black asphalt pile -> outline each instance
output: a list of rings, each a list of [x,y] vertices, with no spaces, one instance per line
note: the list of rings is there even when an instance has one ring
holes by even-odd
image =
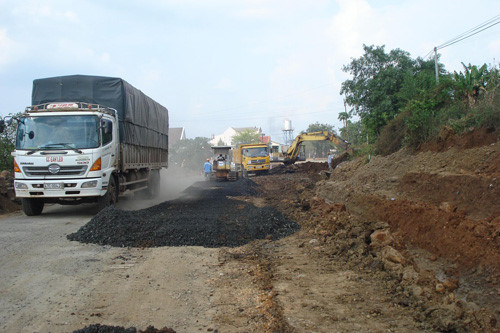
[[[88,223],[76,232],[67,236],[68,240],[120,247],[198,246],[211,247],[234,247],[243,245],[256,239],[270,238],[277,239],[291,234],[299,229],[299,225],[283,216],[279,211],[272,207],[266,206],[261,208],[233,197],[252,196],[257,194],[256,185],[253,181],[246,179],[241,179],[235,182],[227,182],[217,183],[208,181],[197,183],[184,191],[188,198],[168,201],[153,207],[135,211],[125,211],[109,207],[98,214]]]
[[[170,328],[166,327],[161,329],[157,329],[152,326],[148,326],[146,330],[138,330],[134,327],[126,328],[119,326],[113,326],[94,324],[85,327],[81,329],[73,331],[73,333],[139,333],[176,333],[176,331]]]

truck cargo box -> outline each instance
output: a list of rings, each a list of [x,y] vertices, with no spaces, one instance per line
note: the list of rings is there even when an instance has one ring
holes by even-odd
[[[116,109],[120,124],[120,143],[136,146],[136,150],[143,147],[157,148],[163,150],[168,150],[168,110],[122,79],[111,77],[80,75],[70,75],[33,80],[32,105],[56,102],[86,102]]]

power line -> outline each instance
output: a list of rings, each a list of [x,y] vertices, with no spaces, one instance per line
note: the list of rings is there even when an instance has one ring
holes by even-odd
[[[500,15],[498,15],[494,17],[469,30],[444,43],[438,46],[437,45],[437,49],[443,48],[447,46],[451,45],[459,41],[469,37],[475,34],[488,28],[483,29],[482,28],[489,24],[494,22],[495,21],[500,19]],[[498,24],[500,22],[497,22],[492,25]],[[480,29],[482,29],[483,30],[478,31],[476,31]],[[465,36],[468,35],[470,36]]]
[[[471,37],[475,35],[500,23],[500,14],[474,27],[447,41],[441,44],[428,52],[424,57],[424,59],[429,57],[432,53],[444,48],[452,45],[459,42]]]
[[[500,23],[500,15],[496,15],[496,16],[467,31],[452,39],[436,47],[427,54],[424,59],[434,52],[434,59],[435,69],[436,83],[440,82],[439,81],[439,71],[437,51],[444,48],[464,40],[473,36]]]
[[[454,41],[446,44],[442,44],[442,45],[437,47],[438,50],[452,45],[463,40],[471,37],[487,29],[500,23],[500,20],[498,20],[498,21],[482,29],[468,35]]]

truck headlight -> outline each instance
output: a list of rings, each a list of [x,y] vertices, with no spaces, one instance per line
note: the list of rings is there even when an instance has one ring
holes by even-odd
[[[27,184],[19,182],[15,182],[15,188],[18,189],[28,189],[28,188]]]
[[[97,186],[98,182],[97,180],[92,180],[94,181],[90,181],[83,183],[82,182],[81,188],[92,188]]]

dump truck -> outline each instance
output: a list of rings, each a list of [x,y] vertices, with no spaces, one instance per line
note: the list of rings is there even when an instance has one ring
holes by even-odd
[[[23,212],[29,216],[41,214],[45,203],[74,204],[96,202],[99,210],[117,202],[119,195],[127,191],[150,197],[158,195],[160,183],[160,169],[168,167],[168,110],[122,79],[113,77],[78,75],[34,79],[31,104],[17,120],[18,124],[15,151],[11,154],[14,158],[14,182],[15,196],[21,199]]]
[[[244,178],[247,178],[249,173],[258,174],[264,174],[269,172],[271,163],[270,164],[269,147],[265,143],[255,143],[253,144],[239,144],[233,151],[233,156],[234,168],[238,175]]]

